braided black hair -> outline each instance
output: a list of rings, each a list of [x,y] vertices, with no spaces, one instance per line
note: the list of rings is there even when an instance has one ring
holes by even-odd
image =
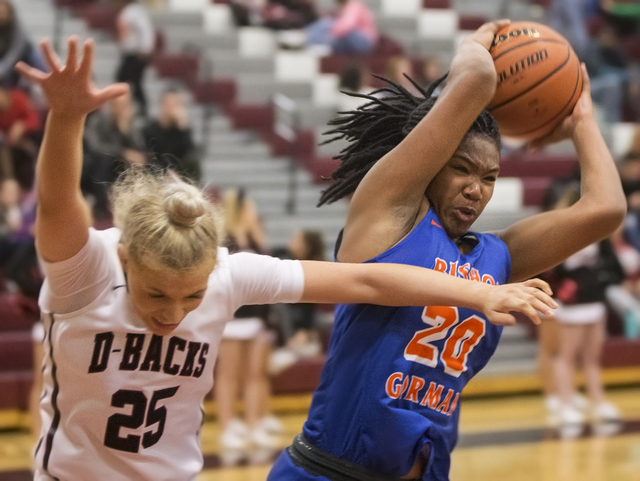
[[[323,145],[344,138],[351,143],[333,158],[341,160],[341,165],[330,176],[335,182],[323,192],[318,203],[318,207],[326,203],[332,203],[354,192],[362,179],[377,161],[399,144],[431,109],[438,98],[432,95],[436,89],[447,77],[448,73],[435,81],[425,90],[409,77],[405,75],[423,97],[416,97],[399,84],[379,76],[374,76],[388,84],[368,95],[352,92],[342,92],[348,95],[369,100],[366,104],[356,110],[347,112],[338,112],[342,114],[328,123],[333,129],[324,134],[333,136],[323,143]],[[498,127],[493,117],[487,110],[483,110],[466,133],[486,136],[495,143],[499,151],[501,146]]]

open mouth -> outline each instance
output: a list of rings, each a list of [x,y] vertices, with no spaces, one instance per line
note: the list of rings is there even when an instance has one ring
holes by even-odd
[[[476,218],[476,210],[472,208],[464,207],[454,208],[455,215],[462,221],[465,222],[473,222]]]
[[[177,328],[179,324],[180,323],[174,324],[165,324],[160,322],[154,317],[152,317],[152,322],[155,328],[156,328],[161,331],[171,331]]]

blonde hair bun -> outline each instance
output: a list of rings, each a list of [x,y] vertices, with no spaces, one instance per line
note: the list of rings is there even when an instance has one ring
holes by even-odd
[[[206,213],[206,207],[205,202],[198,189],[191,185],[183,183],[175,183],[169,187],[170,191],[164,200],[163,204],[171,223],[184,227],[194,227],[202,216]]]

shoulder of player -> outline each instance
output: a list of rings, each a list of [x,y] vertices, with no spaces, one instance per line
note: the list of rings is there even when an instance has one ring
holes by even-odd
[[[377,257],[396,245],[403,240],[423,221],[429,210],[430,205],[426,197],[417,211],[413,211],[411,216],[407,216],[404,212],[399,212],[395,215],[379,216],[373,215],[361,218],[352,222],[347,221],[337,254],[339,262],[363,262]]]

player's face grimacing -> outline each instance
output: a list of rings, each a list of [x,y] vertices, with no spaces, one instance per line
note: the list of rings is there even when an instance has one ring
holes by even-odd
[[[201,303],[207,288],[209,277],[215,266],[215,261],[212,255],[208,257],[202,262],[189,270],[176,270],[162,265],[157,260],[147,257],[141,263],[127,258],[125,253],[125,259],[122,263],[127,277],[127,284],[133,309],[140,318],[153,333],[161,336],[170,334],[182,321],[188,313],[196,309]]]
[[[500,154],[494,143],[485,137],[468,135],[464,138],[459,147],[447,164],[440,171],[428,186],[426,193],[427,197],[449,237],[456,241],[466,232],[484,209],[491,198],[499,171]]]

